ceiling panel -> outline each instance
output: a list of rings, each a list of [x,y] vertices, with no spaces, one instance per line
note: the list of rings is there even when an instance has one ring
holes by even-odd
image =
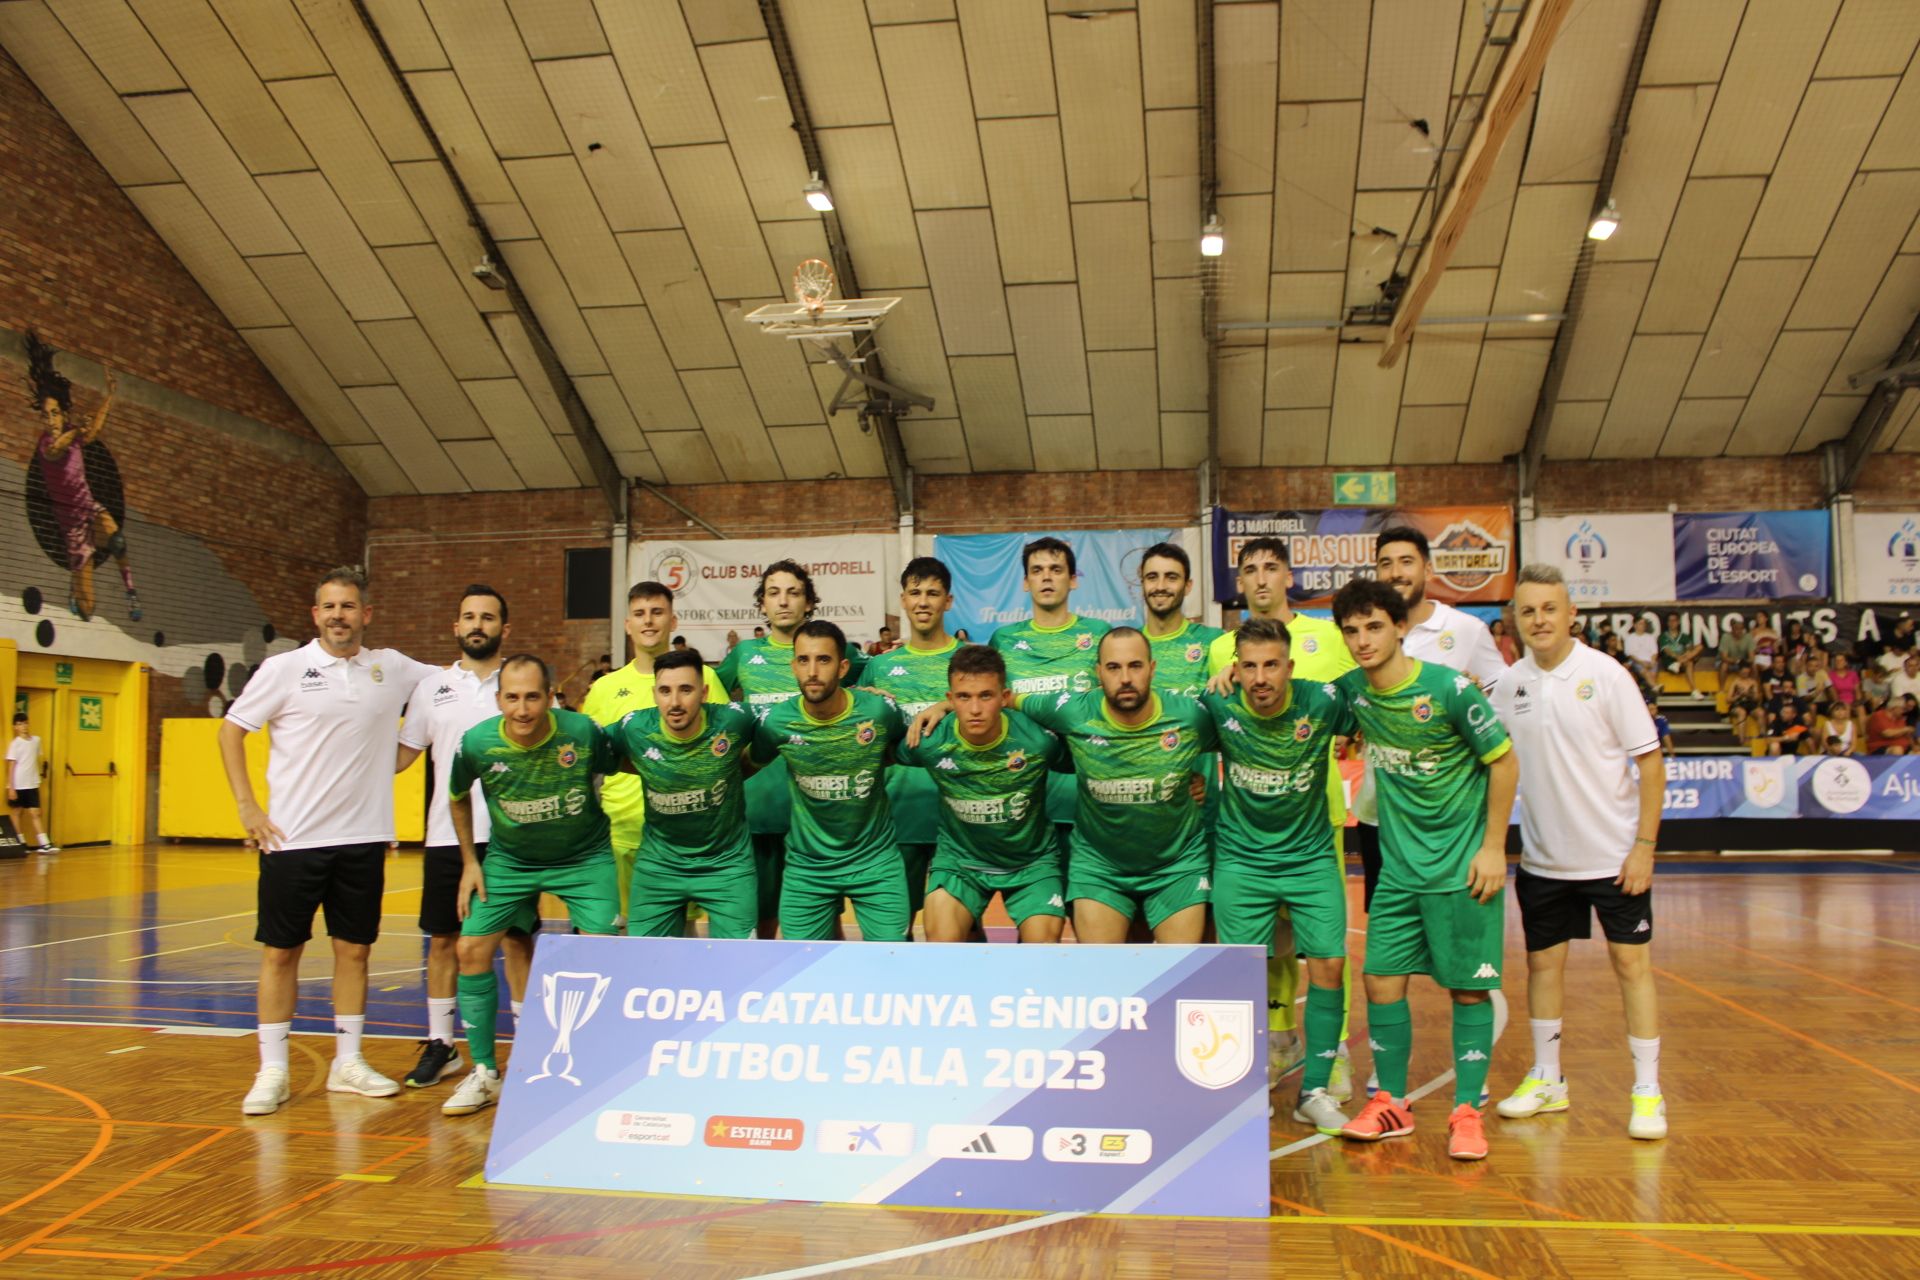
[[[1073,234],[1067,197],[1064,160],[1057,118],[1049,116],[978,121],[980,144],[991,202],[1003,279],[1010,284],[1074,280],[1076,271]]]
[[[661,179],[648,139],[635,113],[617,66],[610,57],[589,57],[539,65],[538,70],[563,131],[611,229],[618,232],[667,228],[679,225],[679,217]]]
[[[1217,358],[1216,414],[1222,463],[1228,466],[1261,466],[1264,409],[1262,403],[1266,352],[1264,348],[1227,346],[1221,349]]]
[[[408,314],[407,305],[329,184],[319,172],[264,175],[257,181],[293,235],[319,268],[347,310],[357,320],[397,318]]]
[[[427,493],[459,492],[470,487],[407,397],[396,385],[352,387],[346,392],[415,490]]]
[[[1078,260],[1086,265],[1080,276],[1081,309],[1088,350],[1147,348],[1154,344],[1154,315],[1150,297],[1151,271],[1147,205],[1141,201],[1075,205],[1071,208]]]
[[[1859,174],[1846,197],[1786,324],[1789,329],[1851,327],[1860,317],[1891,260],[1920,213],[1920,170]]]
[[[1696,334],[1644,334],[1633,338],[1594,449],[1595,457],[1645,457],[1653,453],[1667,433],[1669,423],[1692,368],[1702,339]]]
[[[728,478],[735,481],[782,480],[784,474],[777,454],[758,416],[745,380],[738,368],[689,371],[681,377],[706,435]]]
[[[1817,253],[1898,81],[1885,78],[1813,82],[1808,88],[1741,251],[1746,256],[1804,256]]]
[[[1903,0],[1845,0],[1829,35],[1815,73],[1819,77],[1847,77],[1897,75],[1906,69],[1920,39],[1920,7]]]
[[[528,488],[572,487],[579,482],[523,383],[515,378],[464,382],[463,388]]]
[[[1696,153],[1693,173],[1698,176],[1765,174],[1772,169],[1837,10],[1839,0],[1750,0],[1722,78],[1711,116]]]
[[[1370,17],[1369,6],[1346,0],[1290,0],[1282,6],[1280,44],[1279,97],[1284,102],[1314,102],[1363,98],[1365,93]]]
[[[750,299],[722,305],[721,309],[727,334],[762,418],[769,425],[800,425],[821,421],[822,407],[803,352],[805,343],[767,335],[741,318],[756,306],[777,299]]]
[[[1644,85],[1717,83],[1725,66],[1746,6],[1746,0],[1664,0],[1649,46],[1640,81]]]
[[[1688,396],[1707,397],[1748,395],[1765,362],[1809,265],[1804,259],[1742,261],[1736,265],[1700,351],[1698,361],[1685,391]]]
[[[1721,453],[1746,403],[1743,398],[1726,399],[1682,399],[1675,409],[1660,451],[1660,456],[1683,456],[1712,457]]]
[[[114,90],[118,94],[161,92],[186,89],[185,83],[142,23],[123,0],[49,0],[47,5]]]
[[[987,204],[987,189],[958,26],[951,22],[875,28],[874,38],[885,81],[911,197],[917,209],[976,207]]]
[[[1304,408],[1300,409],[1269,409],[1265,411],[1258,463],[1264,466],[1321,466],[1327,461],[1327,444],[1331,411],[1327,408]]]
[[[984,210],[945,210],[919,213],[918,222],[945,348],[950,355],[977,355],[1011,353],[1013,348],[1005,295],[999,275],[991,214]]]
[[[1340,346],[1336,368],[1335,391],[1329,437],[1328,462],[1336,465],[1391,457],[1401,393],[1408,361],[1402,360],[1389,369],[1379,368],[1380,347],[1370,343],[1350,343]]]
[[[566,139],[503,0],[424,0],[438,38],[467,93],[472,108],[498,156],[508,158],[551,155],[567,152]]]
[[[253,173],[281,172],[311,167],[309,155],[219,18],[204,0],[131,0],[135,11],[178,71],[201,106],[222,131],[231,147]]]
[[[1523,181],[1527,183],[1597,181],[1601,174],[1612,125],[1611,113],[1595,109],[1595,102],[1617,102],[1635,46],[1645,0],[1631,2],[1575,4],[1562,24],[1542,77]]]
[[[798,65],[810,70],[801,77],[814,125],[825,128],[888,123],[891,119],[884,84],[862,0],[810,0],[807,4],[782,6],[782,13]]]
[[[383,265],[456,377],[463,379],[507,376],[510,371],[481,316],[467,299],[464,289],[435,244],[392,247],[377,251]]]
[[[570,155],[506,161],[506,169],[521,195],[522,202],[581,307],[629,305],[641,299],[618,244],[591,193],[578,163]]]
[[[725,145],[674,147],[658,154],[661,168],[715,297],[724,299],[775,294],[783,291],[729,149]]]
[[[648,136],[657,147],[722,141],[725,136],[679,4],[674,0],[605,0],[597,5],[607,41],[618,64]]]
[[[373,139],[339,82],[328,75],[274,83],[271,91],[367,241],[375,246],[420,243],[430,237],[393,169]]]
[[[329,372],[343,387],[391,382],[389,372],[309,258],[303,255],[285,255],[253,259],[251,268]]]
[[[645,307],[595,308],[582,313],[641,427],[648,433],[696,431],[701,425]]]
[[[1274,205],[1272,267],[1275,271],[1337,270],[1346,266],[1350,239],[1354,229],[1351,215],[1363,106],[1358,102],[1279,104],[1277,115]]]
[[[821,150],[831,176],[838,215],[846,231],[852,257],[864,290],[889,292],[926,284],[927,277],[897,145],[892,127],[825,130],[819,136]],[[782,263],[777,265],[784,279],[796,264]]]
[[[1009,356],[956,357],[951,363],[953,383],[972,466],[980,470],[1017,471],[1032,468],[1032,453],[1023,401],[1021,361]],[[1083,394],[1078,401],[1081,410],[1089,407]],[[1055,289],[1060,286],[1040,286]]]
[[[1056,14],[1049,19],[1056,81],[1059,87],[1059,111],[1070,196],[1075,201],[1109,201],[1143,199],[1147,196],[1142,88],[1135,14],[1117,13],[1090,22]]]
[[[1215,40],[1219,55],[1216,66],[1218,179],[1221,191],[1230,195],[1269,192],[1274,187],[1279,14],[1278,3],[1246,3],[1215,8]]]
[[[238,327],[281,325],[287,319],[247,264],[187,187],[176,183],[132,188],[127,193],[130,199],[228,319]]]
[[[360,326],[436,438],[445,441],[490,438],[490,432],[418,320],[406,319],[365,323]]]
[[[1098,465],[1104,469],[1148,469],[1162,466],[1155,358],[1152,350],[1089,352],[1088,362],[1093,394],[1095,441]]]
[[[810,219],[818,221],[805,202],[803,187],[810,175],[795,133],[792,114],[769,42],[757,40],[710,46],[701,50],[701,58],[745,187],[758,217],[764,219]]]
[[[1631,127],[1611,192],[1618,207],[1632,211],[1611,238],[1595,247],[1595,260],[1603,262],[1659,258],[1677,204],[1681,199],[1697,144],[1712,107],[1714,88],[1710,85],[1642,89],[1636,94]]]
[[[1611,395],[1645,301],[1655,264],[1651,263],[1597,263],[1589,275],[1579,321],[1568,344],[1559,398],[1572,401],[1603,401]]]
[[[1538,400],[1552,342],[1528,338],[1524,340],[1490,340],[1484,343],[1472,397],[1461,438],[1458,462],[1495,462],[1512,454],[1522,446]]]
[[[326,75],[332,67],[290,0],[211,0],[212,6],[256,72],[264,81]]]
[[[678,230],[630,234],[618,239],[675,366],[682,369],[732,366],[737,362],[734,351],[687,235]]]
[[[1453,55],[1460,27],[1461,4],[1456,0],[1376,0],[1373,10],[1358,179],[1361,190],[1418,189],[1426,184],[1434,164],[1433,137],[1443,135],[1453,68]],[[1427,122],[1426,132],[1415,125],[1415,120]]]
[[[1743,235],[1767,185],[1761,178],[1694,179],[1688,183],[1655,273],[1642,323],[1648,332],[1700,332],[1709,324],[1743,241]]]
[[[297,252],[302,247],[191,93],[139,96],[129,101],[133,112],[241,255]]]
[[[1792,447],[1829,376],[1848,336],[1845,330],[1782,333],[1725,448],[1729,455],[1771,456],[1786,452]]]
[[[1024,389],[1025,407],[1020,413],[1080,415],[1091,410],[1078,293],[1072,284],[1010,287],[1005,292],[1018,366],[1019,381]],[[962,416],[966,417],[965,389],[958,386],[958,369],[954,369]]]
[[[397,162],[434,159],[433,148],[387,63],[369,33],[353,0],[293,0],[294,5],[389,159]],[[410,4],[416,12],[401,21],[407,30],[425,22],[416,0],[373,1],[369,7],[376,13],[397,11]],[[431,41],[436,51],[433,57],[422,57],[418,65],[427,70],[448,66],[429,30],[419,52]],[[383,26],[381,32],[391,46],[396,33]]]
[[[1047,14],[1030,0],[956,0],[975,108],[981,118],[1051,115],[1057,111]]]

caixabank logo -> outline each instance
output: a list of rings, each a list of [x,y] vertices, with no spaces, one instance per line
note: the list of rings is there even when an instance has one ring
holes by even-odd
[[[1449,523],[1430,543],[1432,570],[1438,578],[1463,593],[1477,590],[1507,571],[1512,551],[1509,540],[1498,538],[1472,519],[1463,519]]]

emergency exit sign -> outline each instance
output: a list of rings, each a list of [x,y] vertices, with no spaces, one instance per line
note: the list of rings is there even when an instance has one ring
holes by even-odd
[[[104,727],[104,707],[102,698],[95,696],[81,696],[79,700],[78,713],[78,728],[83,731],[101,731]]]
[[[1333,500],[1335,505],[1386,506],[1392,505],[1397,501],[1395,472],[1362,472],[1358,473],[1336,473],[1333,482]]]
[[[73,681],[74,670],[72,662],[57,662],[55,666],[55,673],[56,683],[60,685],[70,685]]]

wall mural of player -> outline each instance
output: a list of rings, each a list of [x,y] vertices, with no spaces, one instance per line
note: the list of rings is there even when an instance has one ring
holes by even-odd
[[[124,496],[117,465],[101,438],[114,397],[115,381],[111,368],[105,372],[105,396],[90,422],[82,424],[71,421],[71,384],[54,367],[55,351],[31,332],[27,336],[29,389],[32,403],[43,424],[27,479],[26,512],[40,547],[70,574],[69,610],[82,621],[93,617],[95,603],[93,576],[94,566],[110,557],[117,563],[132,621],[141,620],[142,611],[133,580],[125,534]]]

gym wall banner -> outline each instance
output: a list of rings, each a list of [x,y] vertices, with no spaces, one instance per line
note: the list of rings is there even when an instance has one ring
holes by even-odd
[[[1920,600],[1920,513],[1855,512],[1853,519],[1853,554],[1857,595],[1868,600]]]
[[[1572,600],[1582,606],[1620,601],[1655,601],[1676,599],[1673,515],[1662,512],[1641,514],[1602,514],[1543,517],[1522,525],[1522,559],[1527,563],[1544,563],[1560,568],[1566,578]]]
[[[1669,757],[1663,812],[1666,819],[1771,818],[1890,820],[1911,821],[1920,818],[1920,757],[1870,756],[1749,758],[1751,757]]]
[[[1377,533],[1395,525],[1409,525],[1422,531],[1429,540],[1433,560],[1429,588],[1432,598],[1455,604],[1505,601],[1511,597],[1516,571],[1513,514],[1506,506],[1403,509],[1354,509],[1241,512],[1216,508],[1213,517],[1215,598],[1223,603],[1238,596],[1237,563],[1239,548],[1254,537],[1271,536],[1285,540],[1296,580],[1289,597],[1296,607],[1328,605],[1334,593],[1355,575],[1373,572]]]
[[[765,564],[792,558],[807,568],[821,600],[815,616],[837,623],[853,642],[864,643],[876,638],[895,594],[886,579],[886,538],[880,535],[844,535],[805,538],[650,541],[637,544],[629,554],[630,581],[657,580],[675,592],[675,609],[682,632],[713,661],[725,652],[724,634],[732,629],[747,637],[764,619],[752,599]]]
[[[1269,1213],[1264,956],[1258,948],[1213,946],[1055,947],[747,941],[556,936],[541,940],[489,1147],[485,1179],[494,1184],[1009,1211],[1073,1211],[1263,1218]]]
[[[1827,602],[1806,602],[1768,607],[1653,604],[1602,607],[1580,604],[1580,619],[1591,631],[1603,620],[1610,622],[1616,632],[1624,636],[1637,618],[1647,617],[1656,633],[1663,630],[1667,614],[1679,614],[1681,633],[1707,649],[1701,670],[1707,669],[1731,619],[1738,617],[1750,620],[1756,612],[1775,630],[1785,635],[1789,622],[1803,623],[1825,648],[1857,654],[1863,650],[1876,653],[1903,617],[1920,612],[1920,606],[1843,604]]]
[[[1826,511],[1777,511],[1773,512],[1679,513],[1672,515],[1676,589],[1675,597],[1682,600],[1823,598],[1829,595],[1830,521]]]
[[[1110,624],[1140,626],[1144,616],[1139,593],[1139,570],[1142,551],[1164,540],[1186,548],[1199,573],[1198,544],[1181,529],[1058,531],[1010,534],[937,535],[932,552],[948,566],[953,578],[954,605],[946,620],[949,632],[966,628],[970,642],[985,643],[999,626],[1031,617],[1031,602],[1024,589],[1021,550],[1026,543],[1043,536],[1059,537],[1073,547],[1079,580],[1069,603],[1075,615],[1100,619]],[[1190,616],[1199,614],[1199,586],[1187,604]]]

